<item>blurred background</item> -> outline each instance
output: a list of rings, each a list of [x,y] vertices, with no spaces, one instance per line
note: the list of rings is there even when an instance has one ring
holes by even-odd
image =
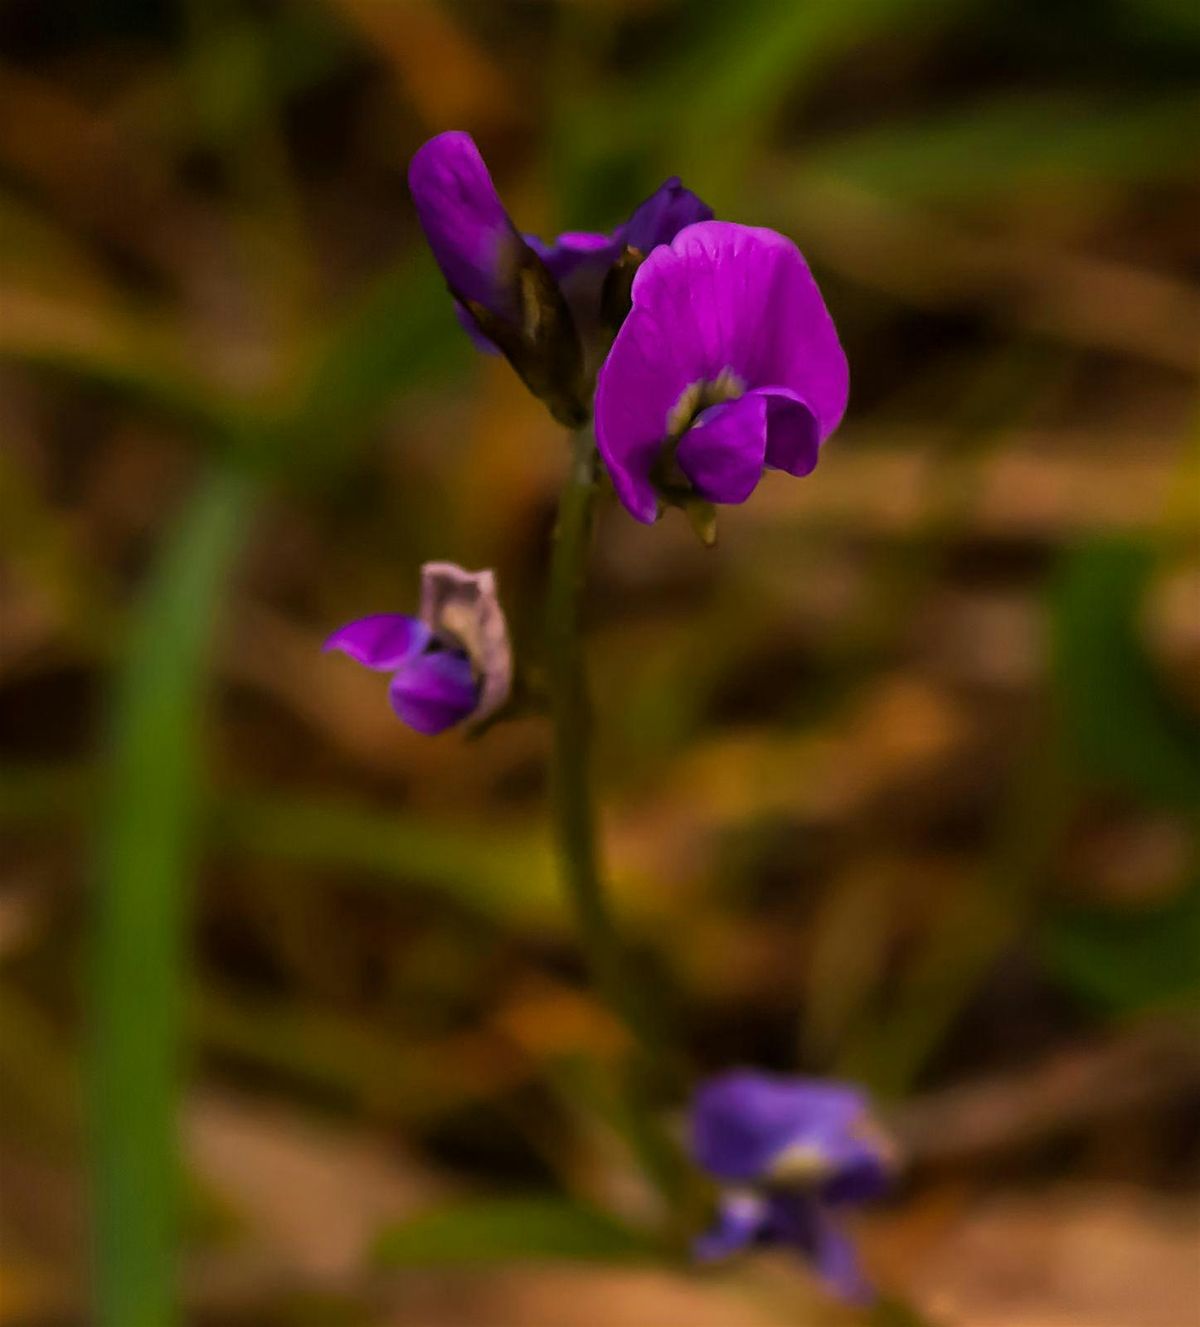
[[[742,1064],[855,1077],[870,1086],[910,1158],[896,1195],[857,1227],[892,1322],[971,1327],[1181,1327],[1196,1322],[1200,939],[1200,476],[1196,381],[1200,315],[1200,10],[1183,0],[567,0],[6,1],[0,17],[0,1324],[93,1322],[98,1290],[114,1327],[167,1327],[171,1202],[181,1196],[183,1321],[208,1324],[453,1327],[746,1327],[854,1322],[778,1256],[699,1277],[648,1262],[636,1228],[643,1197],[609,1099],[622,1036],[590,995],[553,870],[545,820],[546,725],[522,719],[473,742],[415,736],[390,718],[382,680],[319,650],[325,634],[352,616],[413,608],[421,559],[497,567],[518,639],[535,662],[546,545],[566,453],[558,431],[503,364],[473,354],[422,246],[404,181],[408,157],[434,131],[469,128],[523,228],[609,227],[670,173],[728,217],[787,231],[816,270],[852,362],[852,409],[810,480],[770,477],[705,553],[674,514],[646,530],[610,506],[599,527],[588,613],[608,865],[622,922],[702,1071]]]

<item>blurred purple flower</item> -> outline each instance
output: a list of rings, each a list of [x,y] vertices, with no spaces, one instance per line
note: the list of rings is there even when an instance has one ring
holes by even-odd
[[[681,504],[696,498],[713,503],[741,503],[752,493],[766,467],[806,476],[816,465],[819,446],[841,421],[848,395],[848,366],[832,320],[802,254],[790,240],[774,231],[706,220],[681,230],[672,243],[655,248],[638,270],[632,285],[632,306],[599,373],[595,403],[597,442],[622,502],[637,519],[648,523],[657,519],[660,497]]]
[[[802,1254],[833,1293],[851,1302],[868,1302],[873,1294],[858,1265],[852,1244],[835,1219],[837,1208],[876,1197],[888,1184],[895,1164],[894,1147],[871,1118],[865,1095],[851,1085],[740,1070],[710,1080],[697,1091],[691,1110],[691,1149],[698,1166],[729,1187],[722,1191],[714,1226],[696,1242],[695,1253],[702,1261],[724,1258],[749,1247],[773,1244],[790,1246]]]
[[[422,568],[421,616],[378,614],[355,620],[330,635],[324,649],[339,649],[366,667],[393,674],[388,696],[396,714],[410,729],[433,735],[469,718],[475,725],[494,715],[507,701],[512,687],[512,658],[507,629],[491,570],[471,573],[450,563],[427,563]]]

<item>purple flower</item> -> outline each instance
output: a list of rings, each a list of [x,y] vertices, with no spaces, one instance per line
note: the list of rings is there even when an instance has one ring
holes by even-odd
[[[389,694],[393,710],[406,725],[421,733],[436,734],[468,718],[477,725],[495,714],[508,701],[512,685],[512,658],[507,629],[491,570],[471,574],[451,563],[428,563],[423,566],[420,616],[377,614],[353,621],[330,635],[324,648],[339,649],[364,666],[393,674]]]
[[[587,417],[590,376],[584,362],[598,328],[605,277],[631,245],[639,256],[672,239],[681,227],[712,216],[711,210],[673,178],[637,208],[627,223],[610,233],[567,231],[550,242],[518,231],[504,207],[476,145],[468,134],[453,130],[430,139],[415,154],[409,168],[410,189],[423,230],[457,304],[460,320],[480,349],[504,353],[533,392],[544,400],[559,419],[573,426]]]
[[[695,1255],[702,1260],[722,1259],[753,1245],[784,1244],[800,1252],[834,1294],[854,1302],[868,1302],[873,1295],[859,1268],[852,1244],[835,1219],[837,1208],[876,1196],[888,1185],[895,1163],[893,1146],[872,1119],[865,1096],[853,1086],[819,1080],[780,1077],[742,1069],[710,1080],[697,1091],[691,1111],[691,1150],[698,1165],[724,1185],[714,1226],[696,1242]]]
[[[660,497],[673,502],[741,503],[751,494],[766,467],[806,476],[816,464],[819,446],[840,422],[848,396],[848,366],[831,318],[802,255],[792,242],[775,231],[707,220],[684,228],[669,245],[658,246],[638,269],[632,288],[632,306],[599,373],[595,403],[597,442],[622,502],[638,520],[649,523],[658,517]]]

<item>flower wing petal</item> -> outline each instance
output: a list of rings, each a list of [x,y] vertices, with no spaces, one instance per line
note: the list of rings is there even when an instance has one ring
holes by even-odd
[[[325,642],[324,650],[340,650],[359,663],[372,669],[392,671],[425,648],[430,639],[430,630],[417,618],[400,614],[376,614],[353,621],[335,631]]]

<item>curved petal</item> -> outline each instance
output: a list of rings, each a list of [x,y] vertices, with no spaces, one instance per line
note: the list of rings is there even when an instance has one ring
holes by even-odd
[[[702,411],[680,439],[675,459],[701,498],[714,502],[732,504],[745,502],[761,479],[767,446],[768,402],[761,394],[752,393],[728,402],[717,404]]]
[[[431,637],[430,629],[415,617],[399,614],[377,614],[350,622],[333,633],[324,644],[324,650],[339,649],[357,662],[373,669],[391,671],[425,648]]]
[[[691,1146],[697,1164],[716,1177],[733,1181],[774,1180],[826,1180],[836,1168],[847,1137],[854,1137],[856,1124],[867,1115],[864,1094],[847,1085],[803,1078],[788,1078],[741,1069],[708,1081],[695,1095],[691,1115]]]
[[[818,422],[805,401],[796,393],[785,388],[763,388],[758,391],[767,401],[767,435],[765,461],[767,465],[797,477],[805,477],[815,468],[819,456],[820,438]]]
[[[397,671],[390,688],[390,701],[397,716],[409,727],[424,734],[437,734],[461,721],[477,707],[478,691],[470,663],[464,655],[456,651],[436,651],[421,655],[409,661]]]
[[[632,290],[632,306],[598,375],[595,414],[598,445],[623,502],[639,520],[653,520],[651,472],[668,429],[668,417],[686,390],[698,383],[712,383],[731,372],[750,388],[784,388],[807,405],[817,423],[818,439],[826,437],[841,419],[848,393],[848,367],[832,321],[802,255],[791,241],[773,231],[708,220],[684,228],[671,243],[654,249],[636,273]],[[795,446],[794,427],[783,430],[778,454],[786,460]]]
[[[499,197],[486,166],[471,136],[461,131],[448,131],[429,140],[414,154],[408,170],[409,187],[424,234],[452,292],[463,299],[473,301],[501,318],[512,318],[515,313],[514,273],[522,243]]]
[[[693,1256],[699,1261],[708,1262],[727,1258],[759,1242],[767,1229],[769,1221],[768,1203],[763,1197],[750,1193],[730,1193],[721,1196],[714,1224],[693,1243]]]
[[[638,206],[618,233],[621,247],[628,244],[647,256],[655,247],[670,243],[683,227],[713,218],[713,210],[697,196],[683,186],[678,177],[670,177]]]

